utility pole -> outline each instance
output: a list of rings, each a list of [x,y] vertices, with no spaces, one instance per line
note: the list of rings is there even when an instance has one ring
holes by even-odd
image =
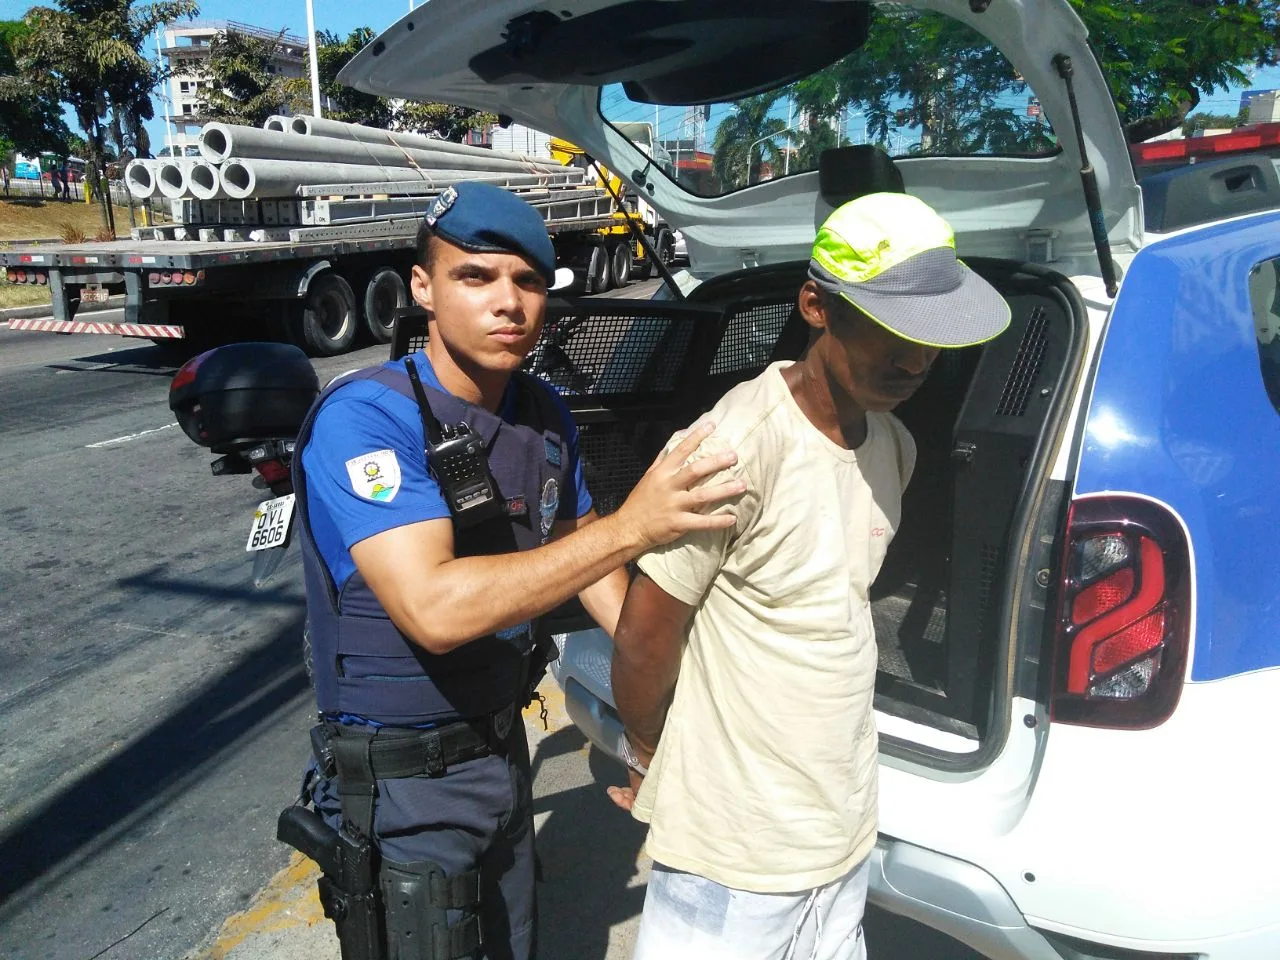
[[[173,158],[173,148],[169,106],[170,102],[168,85],[172,83],[172,79],[166,78],[161,88],[160,98],[162,103],[165,134],[165,143],[171,160]],[[163,67],[162,38],[161,29],[157,27],[155,35],[158,63]]]
[[[306,6],[309,52],[313,116],[317,118],[322,117],[315,26],[314,21],[313,0],[306,0]]]

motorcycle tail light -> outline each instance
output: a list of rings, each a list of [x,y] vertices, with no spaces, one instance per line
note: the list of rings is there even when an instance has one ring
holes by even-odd
[[[289,468],[278,460],[265,460],[254,464],[255,468],[264,481],[269,485],[277,484],[288,479],[290,474]]]

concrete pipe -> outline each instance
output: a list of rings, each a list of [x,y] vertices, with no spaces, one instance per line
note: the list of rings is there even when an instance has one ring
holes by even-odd
[[[194,163],[188,171],[188,188],[191,195],[199,200],[212,200],[229,198],[229,195],[223,190],[218,168],[202,160]]]
[[[420,149],[462,155],[493,158],[544,165],[550,162],[547,158],[539,158],[527,155],[497,151],[452,142],[416,134],[389,131],[362,125],[306,116],[295,116],[288,119],[292,133],[372,144],[392,144],[413,150]]]
[[[154,174],[157,188],[164,197],[171,199],[181,199],[189,196],[189,185],[188,174],[195,160],[190,158],[178,158],[160,163]]]
[[[397,146],[360,143],[325,137],[305,136],[211,122],[204,127],[200,136],[200,150],[204,159],[217,165],[230,159],[260,159],[417,168],[446,167],[490,172],[507,171],[527,173],[552,171],[553,167],[484,156],[455,155],[444,151],[405,149]]]
[[[155,168],[160,161],[135,159],[127,165],[124,177],[129,192],[138,199],[147,199],[153,196],[157,189],[155,173]]]
[[[291,118],[287,116],[275,115],[268,118],[263,125],[263,129],[268,131],[283,132],[289,131]]]
[[[226,161],[219,170],[222,187],[231,199],[295,197],[298,187],[313,184],[369,183],[394,182],[410,179],[411,172],[402,167],[383,167],[355,164],[302,162],[286,160],[232,158]]]

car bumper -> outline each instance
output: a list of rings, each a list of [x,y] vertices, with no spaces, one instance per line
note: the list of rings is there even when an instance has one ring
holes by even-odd
[[[574,724],[594,746],[621,762],[620,744],[623,733],[623,727],[613,706],[610,676],[612,653],[612,641],[602,629],[594,629],[553,636],[561,655],[550,666],[550,671],[564,692],[566,711]]]
[[[1080,939],[1070,940],[1051,932],[1046,934],[1032,926],[994,875],[974,864],[881,834],[872,853],[868,900],[879,908],[918,921],[961,942],[991,960],[1165,960],[1199,957],[1209,960],[1239,960],[1280,954],[1255,952],[1262,942],[1275,946],[1273,939],[1223,942],[1181,952],[1145,952],[1090,943],[1085,931],[1076,932]],[[612,641],[601,629],[555,636],[561,657],[551,665],[551,672],[563,690],[568,716],[593,745],[621,762],[619,744],[624,730],[612,703],[610,679]]]

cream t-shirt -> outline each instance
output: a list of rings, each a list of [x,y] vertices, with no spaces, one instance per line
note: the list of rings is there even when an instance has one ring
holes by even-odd
[[[877,738],[872,705],[877,656],[868,592],[899,522],[901,497],[915,463],[915,444],[904,426],[890,414],[868,414],[868,438],[855,450],[844,449],[823,435],[802,413],[781,376],[783,362],[729,391],[708,415],[717,425],[716,434],[700,447],[699,454],[734,448],[748,491],[727,507],[738,520],[729,530],[693,533],[643,556],[638,565],[664,592],[697,608],[682,655],[679,677],[658,749],[636,801],[634,815],[650,824],[648,851],[659,863],[752,892],[791,892],[814,888],[842,876],[871,852],[877,829]]]

